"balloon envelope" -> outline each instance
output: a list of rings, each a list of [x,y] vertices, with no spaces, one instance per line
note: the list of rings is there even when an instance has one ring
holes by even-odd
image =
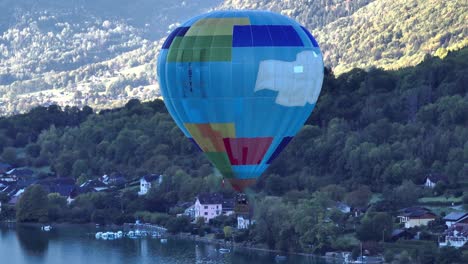
[[[275,13],[262,11],[218,11],[195,17],[174,30],[166,39],[158,58],[158,76],[161,92],[168,110],[183,133],[195,143],[236,190],[240,191],[253,184],[297,133],[313,110],[321,89],[323,78],[323,60],[318,44],[308,30],[289,18]]]

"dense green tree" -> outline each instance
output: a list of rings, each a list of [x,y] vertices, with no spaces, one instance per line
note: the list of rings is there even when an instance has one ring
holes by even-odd
[[[436,259],[436,263],[441,264],[461,263],[462,259],[462,254],[461,250],[458,249],[453,247],[444,247],[440,248],[439,253]]]
[[[353,191],[347,194],[346,195],[345,200],[350,206],[355,207],[363,207],[367,206],[369,202],[372,195],[372,193],[368,187],[366,186],[360,186],[360,187]]]
[[[6,147],[5,149],[4,147],[2,154],[1,153],[1,158],[6,162],[12,164],[16,164],[17,160],[17,156],[16,149],[12,147]]]
[[[47,195],[48,201],[48,217],[50,221],[56,221],[63,220],[68,212],[68,209],[67,202],[66,198],[57,193],[51,193]]]
[[[18,222],[46,222],[48,219],[48,200],[47,193],[42,186],[38,185],[32,185],[27,188],[21,196],[16,206],[16,218]]]
[[[361,224],[357,229],[357,237],[362,241],[369,241],[367,240],[376,241],[381,241],[389,238],[393,230],[393,221],[391,216],[387,213],[381,212],[373,214],[368,214],[362,219]]]

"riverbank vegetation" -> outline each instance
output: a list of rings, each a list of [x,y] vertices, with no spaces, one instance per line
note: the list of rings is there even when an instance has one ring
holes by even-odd
[[[165,176],[159,188],[152,188],[146,196],[138,196],[134,184],[106,192],[80,194],[69,206],[64,198],[53,194],[43,195],[39,188],[31,186],[26,189],[16,207],[16,220],[21,221],[62,221],[82,223],[93,222],[104,224],[129,222],[138,219],[167,226],[173,232],[188,232],[201,235],[230,233],[235,241],[255,244],[284,251],[323,252],[334,250],[358,250],[360,241],[365,241],[367,250],[387,254],[389,259],[397,252],[381,242],[391,240],[391,230],[398,226],[394,217],[400,208],[417,205],[429,206],[440,213],[432,226],[412,228],[409,232],[423,236],[435,246],[441,227],[441,217],[447,212],[448,206],[468,204],[468,92],[468,48],[448,54],[444,59],[428,56],[419,66],[393,71],[355,69],[336,78],[331,71],[327,70],[323,90],[315,110],[300,132],[254,187],[250,198],[256,222],[250,229],[224,232],[224,226],[232,226],[235,220],[228,218],[219,220],[216,226],[190,222],[187,218],[175,216],[183,211],[180,203],[192,201],[197,194],[204,192],[222,192],[227,195],[235,195],[229,186],[222,187],[220,176],[200,152],[183,135],[172,120],[160,100],[144,103],[132,99],[122,108],[93,113],[91,108],[61,108],[54,106],[36,108],[27,114],[0,118],[0,159],[15,166],[33,168],[38,178],[55,177],[72,177],[80,184],[103,175],[118,172],[131,182],[146,174],[159,173]],[[396,257],[414,262],[427,263],[424,259],[436,260],[439,256],[437,250],[430,253],[418,250],[407,250]],[[421,187],[430,174],[444,174],[447,180],[436,184],[435,189],[425,189]],[[349,213],[344,213],[336,208],[337,201],[345,203],[354,209]],[[15,216],[10,209],[1,210],[4,218]],[[48,202],[39,204],[33,201],[38,194]],[[49,173],[44,172],[43,167],[49,168]],[[31,210],[38,205],[41,210]]]

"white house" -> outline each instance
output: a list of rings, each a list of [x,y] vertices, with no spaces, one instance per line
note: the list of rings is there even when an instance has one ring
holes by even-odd
[[[444,237],[443,235],[442,240],[439,240],[439,246],[441,247],[450,246],[459,248],[464,246],[468,241],[468,223],[455,223],[449,228],[444,232]]]
[[[466,212],[451,212],[442,219],[444,220],[446,225],[450,228],[453,225],[458,222],[460,222],[466,219],[468,219],[468,213]]]
[[[195,205],[191,205],[191,206],[184,210],[183,216],[184,215],[190,217],[192,219],[196,218],[195,217]]]
[[[194,205],[195,219],[202,218],[207,223],[212,219],[218,216],[223,215],[232,215],[234,212],[234,199],[230,198],[224,198],[222,194],[218,193],[203,193],[198,195]]]
[[[248,217],[244,215],[238,215],[237,218],[237,229],[248,229],[251,224],[255,223],[255,220],[252,220]]]
[[[439,174],[429,174],[426,178],[426,180],[424,184],[425,187],[430,188],[434,188],[438,182],[442,182],[447,183],[447,177],[443,175]]]
[[[143,196],[141,195],[146,195],[151,188],[153,183],[157,181],[157,183],[159,186],[162,182],[163,177],[162,175],[150,174],[152,175],[147,175],[142,177],[140,180],[140,190],[138,193],[138,195]]]

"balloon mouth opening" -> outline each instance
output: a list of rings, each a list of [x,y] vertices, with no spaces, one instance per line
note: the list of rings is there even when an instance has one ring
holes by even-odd
[[[228,179],[233,189],[238,192],[242,192],[249,187],[253,186],[256,182],[256,180],[254,179]]]

